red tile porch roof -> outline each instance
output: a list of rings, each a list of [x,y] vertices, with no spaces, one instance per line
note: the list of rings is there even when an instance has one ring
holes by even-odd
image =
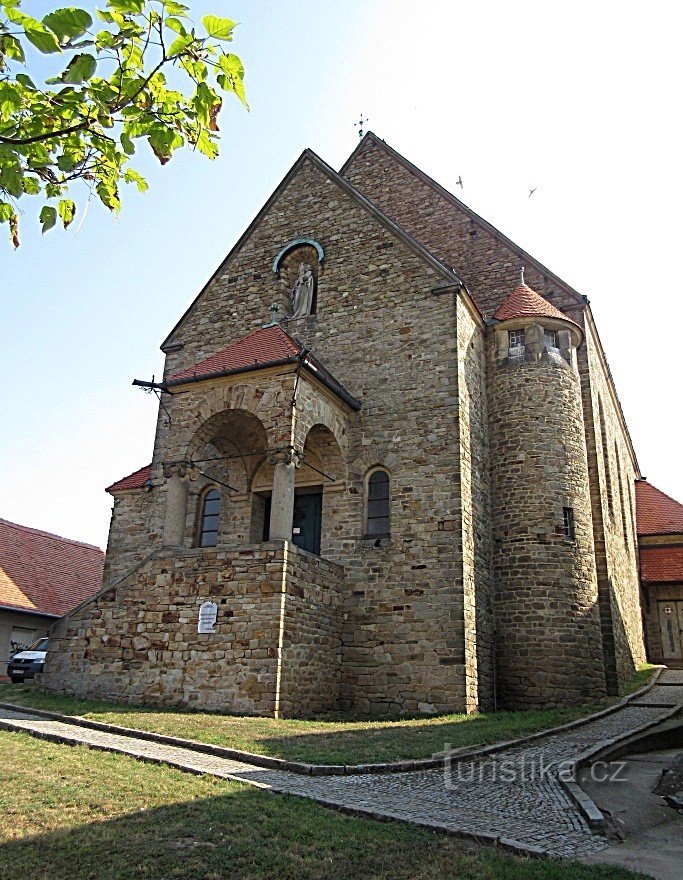
[[[303,345],[275,324],[261,328],[189,368],[171,375],[164,380],[163,387],[169,387],[276,365],[293,364],[301,359],[301,366],[318,379],[356,411],[360,408],[361,403],[347,391],[313,355],[307,352]]]
[[[104,553],[100,548],[0,519],[0,606],[54,616],[61,616],[92,595],[101,587],[104,559]]]
[[[111,493],[118,491],[142,488],[151,480],[151,471],[152,465],[150,464],[121,479],[107,487],[105,491]]]
[[[650,535],[683,533],[683,505],[643,479],[635,481],[636,497],[637,531],[639,535]]]
[[[247,336],[199,362],[193,366],[167,377],[165,384],[179,384],[184,380],[213,376],[224,373],[256,368],[260,365],[266,366],[275,362],[295,359],[304,348],[278,326],[259,328]]]

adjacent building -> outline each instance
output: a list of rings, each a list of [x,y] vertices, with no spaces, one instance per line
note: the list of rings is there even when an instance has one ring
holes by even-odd
[[[99,548],[0,519],[0,662],[5,663],[12,654],[27,647],[39,638],[46,635],[54,622],[98,591],[101,586],[105,553]]]
[[[678,502],[643,479],[636,482],[637,521],[640,552],[640,572],[643,589],[648,659],[654,663],[663,663],[672,667],[683,668],[683,506]]]

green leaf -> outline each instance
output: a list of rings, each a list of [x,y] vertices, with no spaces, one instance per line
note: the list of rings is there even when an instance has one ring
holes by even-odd
[[[102,181],[96,185],[96,191],[104,205],[117,214],[120,209],[120,200],[117,187],[113,186]]]
[[[72,57],[67,67],[58,77],[54,77],[46,80],[46,82],[51,84],[56,83],[79,84],[91,78],[97,70],[97,62],[93,55],[86,53],[81,53]]]
[[[64,154],[58,156],[56,162],[58,168],[62,171],[67,172],[72,170],[75,166],[77,164],[75,159],[71,156]]]
[[[124,179],[126,183],[136,183],[137,187],[140,192],[144,192],[148,190],[149,186],[144,178],[139,173],[134,170],[129,168],[124,173]]]
[[[70,225],[74,218],[76,211],[75,203],[69,199],[61,199],[58,203],[57,211],[65,229]]]
[[[166,0],[165,4],[167,12],[173,15],[184,15],[189,11],[188,7],[173,0]]]
[[[120,136],[120,141],[124,151],[128,155],[133,155],[135,152],[135,146],[132,139],[126,132],[122,132]]]
[[[28,75],[21,73],[16,73],[16,80],[25,87],[33,91],[39,91],[35,85]]]
[[[38,21],[16,9],[10,9],[6,12],[8,18],[23,29],[27,39],[40,51],[45,54],[61,52],[61,47],[54,33]]]
[[[25,61],[25,55],[22,47],[19,41],[13,36],[9,34],[0,34],[0,57],[4,56],[9,59],[13,59],[22,63]]]
[[[54,207],[45,205],[41,210],[39,215],[39,219],[42,225],[42,232],[44,233],[55,226],[57,218],[57,212]]]
[[[50,30],[54,32],[62,45],[84,34],[93,24],[92,18],[86,10],[69,7],[56,10],[43,17],[42,21]]]
[[[169,17],[164,21],[165,26],[170,29],[181,35],[185,35],[187,32],[185,27],[183,23],[177,18],[173,17]]]
[[[16,198],[20,197],[24,193],[22,174],[18,166],[5,165],[0,167],[0,188]]]
[[[26,194],[35,195],[39,194],[41,189],[39,180],[35,178],[25,176],[23,179],[23,189]]]
[[[194,42],[195,38],[192,34],[185,34],[177,37],[170,45],[167,54],[169,58],[171,58],[179,54],[187,48],[187,46]]]
[[[224,19],[213,15],[209,15],[202,18],[202,22],[209,36],[215,39],[227,41],[232,41],[232,32],[237,25],[237,23],[228,19]]]
[[[21,92],[20,88],[9,82],[0,82],[0,118],[4,121],[8,120],[22,105]]]
[[[10,219],[14,211],[13,207],[8,203],[4,202],[0,202],[0,223],[8,222]]]
[[[202,129],[197,140],[196,146],[199,151],[210,159],[215,159],[218,154],[218,146],[210,137],[208,133],[205,129]]]
[[[120,13],[138,15],[143,12],[144,4],[144,0],[108,0],[108,6]]]
[[[246,100],[246,94],[243,81],[244,77],[244,67],[239,57],[233,54],[223,54],[219,59],[219,63],[222,73],[217,76],[217,82],[225,91],[234,92],[247,110],[250,109]]]

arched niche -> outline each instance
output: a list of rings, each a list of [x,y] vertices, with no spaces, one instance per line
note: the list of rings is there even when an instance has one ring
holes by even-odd
[[[320,243],[310,238],[297,238],[288,243],[279,253],[273,264],[273,269],[279,278],[282,291],[289,301],[287,316],[297,318],[316,313],[318,304],[318,285],[325,253]],[[297,292],[302,284],[304,288],[310,283],[310,289],[304,292],[305,305],[301,307],[301,294]]]

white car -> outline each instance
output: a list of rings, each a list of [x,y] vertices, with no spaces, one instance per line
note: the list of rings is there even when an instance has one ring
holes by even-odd
[[[48,645],[48,638],[44,637],[39,639],[27,648],[13,655],[8,664],[7,669],[7,674],[13,683],[21,683],[27,678],[34,678],[36,673],[43,671]]]

